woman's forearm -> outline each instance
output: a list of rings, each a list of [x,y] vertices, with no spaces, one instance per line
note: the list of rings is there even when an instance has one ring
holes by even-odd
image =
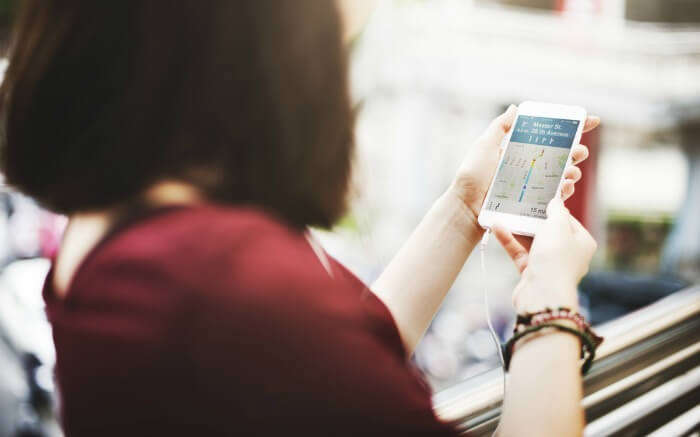
[[[579,358],[581,349],[580,340],[572,334],[556,331],[546,331],[528,336],[516,343],[510,365],[508,382],[502,415],[499,436],[518,436],[522,435],[537,436],[580,436],[583,430],[584,420],[583,411],[581,407],[582,389],[582,381]],[[549,279],[521,281],[519,293],[546,295],[546,287],[557,280],[553,272]],[[577,328],[572,322],[558,321],[572,328]]]
[[[574,336],[566,333],[554,332],[531,339],[519,347],[512,359],[499,436],[580,436],[583,430],[584,422],[583,411],[581,407],[582,383],[578,361],[580,350],[579,340]]]
[[[408,353],[412,352],[439,308],[446,294],[452,285],[467,258],[483,234],[483,230],[477,225],[476,218],[459,196],[449,189],[436,202],[372,287],[377,296],[387,305],[397,324]]]
[[[500,436],[579,436],[583,431],[584,417],[581,405],[582,383],[580,360],[581,344],[577,336],[551,328],[528,334],[516,343],[510,364],[510,371],[501,422]],[[565,307],[574,312],[578,312],[577,284],[586,272],[596,247],[595,241],[580,223],[569,214],[561,199],[554,198],[547,207],[547,218],[541,226],[528,253],[513,236],[496,227],[493,232],[514,260],[525,252],[525,262],[521,263],[522,277],[514,292],[513,301],[517,313],[522,315],[554,308]],[[579,329],[575,322],[564,320],[551,321],[573,329]]]

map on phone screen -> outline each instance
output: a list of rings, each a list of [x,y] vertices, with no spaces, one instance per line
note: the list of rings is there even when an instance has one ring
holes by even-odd
[[[519,115],[504,156],[497,172],[491,194],[486,204],[487,210],[510,214],[541,218],[546,218],[546,206],[555,195],[567,161],[580,121],[575,120]]]

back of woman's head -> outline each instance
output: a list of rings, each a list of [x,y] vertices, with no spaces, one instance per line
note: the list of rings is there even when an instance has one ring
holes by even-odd
[[[210,0],[206,1],[138,0],[103,1],[73,0],[26,0],[17,18],[9,53],[9,65],[0,93],[3,125],[2,168],[8,182],[52,209],[66,213],[110,207],[129,201],[159,180],[174,179],[193,183],[216,202],[259,205],[298,227],[309,224],[328,226],[343,212],[352,145],[352,118],[346,83],[346,62],[338,14],[333,0]]]

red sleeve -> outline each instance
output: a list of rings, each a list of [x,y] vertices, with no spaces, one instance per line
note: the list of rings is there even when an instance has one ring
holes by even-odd
[[[196,390],[206,408],[196,412],[199,423],[205,423],[213,433],[222,430],[270,435],[349,435],[456,435],[455,431],[437,419],[432,410],[430,392],[403,354],[395,327],[385,307],[372,295],[367,295],[344,275],[328,276],[302,236],[268,235],[254,238],[231,252],[223,282],[213,285],[202,294],[193,296],[192,329],[187,340],[196,377]]]

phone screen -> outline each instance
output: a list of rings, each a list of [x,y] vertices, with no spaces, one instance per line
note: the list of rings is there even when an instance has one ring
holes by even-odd
[[[504,156],[498,169],[490,196],[486,203],[486,209],[496,212],[542,218],[546,218],[546,206],[556,194],[580,121],[575,120],[519,115]]]

